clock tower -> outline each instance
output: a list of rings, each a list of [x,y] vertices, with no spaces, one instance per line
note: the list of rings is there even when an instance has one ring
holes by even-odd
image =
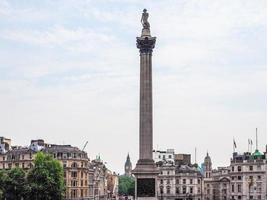
[[[128,177],[132,176],[132,163],[131,163],[129,154],[128,152],[127,158],[125,164],[125,168],[124,166],[125,170],[125,174],[123,175],[128,176],[130,176]]]

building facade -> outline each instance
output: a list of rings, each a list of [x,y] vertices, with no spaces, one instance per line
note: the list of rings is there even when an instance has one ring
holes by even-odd
[[[203,177],[199,170],[197,165],[191,165],[190,154],[175,154],[173,150],[172,154],[174,158],[169,160],[165,159],[162,159],[156,163],[160,171],[158,178],[158,199],[167,200],[201,200],[203,197]],[[156,150],[157,154],[158,159],[159,154]],[[165,153],[162,155],[166,155]]]
[[[117,199],[118,195],[118,178],[115,173],[111,173],[100,159],[90,161],[86,153],[78,148],[70,145],[63,145],[47,144],[42,140],[32,140],[28,147],[15,146],[11,146],[11,140],[1,137],[0,138],[0,142],[4,150],[0,152],[0,170],[10,169],[17,167],[24,169],[26,171],[32,168],[34,164],[34,158],[37,152],[41,151],[50,155],[61,162],[64,170],[64,180],[66,188],[66,200],[87,200],[92,199],[96,200],[105,199]]]

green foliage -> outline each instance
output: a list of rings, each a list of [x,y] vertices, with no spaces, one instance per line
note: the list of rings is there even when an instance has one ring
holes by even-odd
[[[54,159],[49,155],[41,153],[37,153],[34,163],[34,168],[29,172],[28,177],[29,184],[31,189],[30,194],[30,195],[33,199],[40,200],[59,200],[64,199],[65,188],[64,183],[63,173],[63,168],[59,161],[58,161]]]
[[[54,159],[49,155],[39,152],[36,156],[34,162],[34,167],[27,173],[22,169],[18,168],[14,168],[9,170],[0,170],[0,200],[22,200],[20,199],[29,200],[60,200],[64,199],[65,190],[63,174],[63,168],[60,163],[60,162]]]
[[[24,198],[25,199],[27,195],[28,189],[28,185],[26,179],[26,175],[24,171],[22,169],[18,168],[13,168],[13,169],[6,171],[1,171],[0,174],[0,199],[4,198],[4,196],[6,200],[20,199]]]
[[[119,195],[134,196],[135,190],[135,182],[133,177],[124,176],[120,176],[119,179]]]

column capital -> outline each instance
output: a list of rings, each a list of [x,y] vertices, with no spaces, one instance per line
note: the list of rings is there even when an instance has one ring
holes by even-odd
[[[155,46],[156,41],[156,37],[137,37],[136,44],[138,49],[140,49],[140,53],[152,53],[153,49]]]

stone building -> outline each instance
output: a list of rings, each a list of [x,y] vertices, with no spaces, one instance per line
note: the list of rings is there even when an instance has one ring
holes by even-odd
[[[170,161],[174,162],[174,155],[175,157],[174,153],[175,155],[174,149],[167,149],[166,151],[154,150],[153,151],[153,158],[156,163],[160,161]]]
[[[108,195],[107,182],[107,178],[108,170],[103,162],[100,158],[100,155],[98,158],[91,161],[90,166],[93,170],[94,174],[93,175],[93,191],[94,199],[96,200],[107,199]]]
[[[5,137],[0,137],[0,154],[3,153],[8,152],[6,151],[10,150],[11,146],[11,139],[3,138]]]
[[[217,169],[212,169],[212,164],[211,159],[209,155],[206,156],[203,164],[204,186],[204,200],[238,200],[257,199],[266,200],[267,193],[267,160],[266,162],[267,148],[264,154],[257,150],[256,149],[254,153],[246,152],[242,154],[234,153],[229,166],[227,167],[220,167]]]
[[[108,195],[108,199],[118,199],[118,195],[119,183],[119,176],[114,172],[108,171],[107,178],[107,187]]]
[[[227,167],[223,168],[224,167],[219,167],[218,169],[214,170],[212,170],[210,178],[204,178],[204,199],[207,200],[226,200],[230,199],[230,185],[229,170]]]
[[[239,199],[243,200],[252,199],[257,199],[266,200],[267,178],[267,171],[266,152],[264,154],[257,150],[252,154],[248,152],[243,154],[238,154],[234,152],[233,157],[231,160],[229,176],[231,181],[230,184],[231,195],[231,199]]]
[[[15,167],[19,167],[27,171],[28,170],[33,167],[34,158],[37,152],[40,151],[50,154],[56,159],[61,162],[64,169],[64,179],[66,187],[66,200],[87,200],[92,199],[96,200],[108,198],[108,194],[111,194],[111,197],[117,195],[116,191],[118,190],[118,181],[115,174],[113,175],[99,158],[90,162],[86,152],[82,151],[78,148],[70,145],[60,145],[48,144],[41,140],[32,140],[30,145],[28,147],[12,146],[11,148],[11,140],[1,137],[0,138],[0,142],[4,148],[4,150],[0,152],[0,169],[10,169]],[[113,181],[110,183],[108,189],[108,179]],[[113,177],[109,177],[111,173]]]
[[[129,153],[128,153],[126,161],[124,166],[125,174],[123,175],[131,177],[132,175],[132,164],[130,158]]]
[[[34,154],[37,152],[35,152],[29,148],[25,147],[13,147],[13,148],[9,150],[4,153],[0,154],[0,169],[9,169],[17,167],[19,167],[25,170],[32,168],[33,164]]]
[[[92,199],[93,195],[89,193],[89,184],[91,176],[89,176],[89,166],[88,168],[89,160],[87,154],[76,147],[72,147],[71,145],[50,145],[42,150],[45,152],[52,155],[55,159],[59,160],[62,164],[64,169],[64,179],[66,187],[66,200],[77,199],[85,200]]]
[[[171,160],[162,160],[157,162],[157,165],[160,171],[158,178],[158,198],[164,200],[201,200],[203,195],[203,177],[199,170],[197,165],[191,165],[190,154],[176,154],[175,155],[173,151],[173,158],[178,158]]]

